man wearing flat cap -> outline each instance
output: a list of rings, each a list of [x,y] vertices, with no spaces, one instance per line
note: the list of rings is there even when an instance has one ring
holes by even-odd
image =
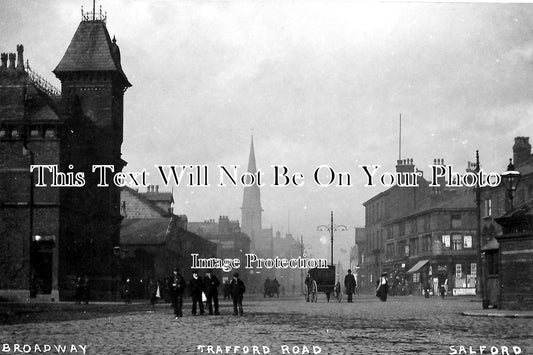
[[[172,295],[172,301],[174,309],[174,314],[176,319],[182,317],[183,297],[183,293],[185,289],[185,282],[184,278],[180,275],[179,271],[180,270],[176,268],[173,272],[173,274],[170,279],[170,283]]]
[[[243,310],[242,303],[243,295],[245,292],[245,286],[242,280],[239,279],[239,275],[236,271],[233,275],[233,278],[230,285],[233,301],[234,315],[243,315]]]
[[[219,311],[218,288],[220,283],[217,277],[212,272],[212,270],[208,269],[206,271],[206,275],[204,279],[204,283],[206,292],[206,296],[208,305],[209,315],[213,315],[213,303],[214,305],[214,314],[219,316]]]

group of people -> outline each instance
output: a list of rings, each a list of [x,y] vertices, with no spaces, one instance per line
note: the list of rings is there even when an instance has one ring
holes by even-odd
[[[388,274],[387,272],[383,272],[380,277],[376,284],[376,295],[381,301],[385,302],[387,299],[389,287],[387,276]],[[344,281],[345,286],[348,297],[348,302],[350,303],[354,302],[352,297],[356,290],[357,283],[355,277],[352,273],[350,269],[349,269]]]
[[[218,289],[220,282],[216,276],[208,269],[204,278],[200,278],[198,270],[192,270],[192,277],[188,284],[189,291],[192,298],[192,315],[196,316],[198,311],[200,315],[205,315],[204,302],[203,304],[202,294],[205,294],[209,315],[220,315],[219,310]],[[170,287],[172,295],[172,303],[176,320],[183,316],[183,296],[186,286],[186,282],[183,276],[180,274],[179,269],[175,269],[170,279]],[[239,278],[239,274],[235,272],[230,283],[230,291],[233,302],[234,315],[243,315],[242,299],[246,289],[243,281]]]
[[[352,273],[351,269],[348,269],[347,274],[344,279],[345,291],[348,297],[347,303],[353,303],[353,296],[356,292],[357,288],[357,282],[355,277]],[[381,301],[385,302],[387,299],[389,287],[387,276],[387,272],[383,272],[380,277],[376,284],[376,295]],[[307,288],[306,300],[313,302],[312,295],[317,292],[317,288],[316,283],[313,279],[309,271],[305,280],[306,290]],[[341,291],[341,286],[339,280],[334,287],[334,292],[337,297],[340,301],[339,295]]]
[[[272,279],[271,281],[269,277],[267,277],[264,283],[264,297],[268,296],[273,297],[275,293],[279,298],[280,290],[279,292],[280,285],[276,278]]]
[[[386,302],[388,294],[389,288],[388,280],[387,276],[388,274],[387,272],[383,272],[380,277],[376,284],[376,295],[381,301]],[[352,296],[355,292],[357,284],[354,276],[349,269],[344,281],[347,295],[348,293],[348,302],[353,303]]]
[[[86,275],[81,275],[76,278],[75,285],[75,300],[76,304],[81,304],[83,300],[84,304],[88,304],[90,295],[90,288],[89,277]]]

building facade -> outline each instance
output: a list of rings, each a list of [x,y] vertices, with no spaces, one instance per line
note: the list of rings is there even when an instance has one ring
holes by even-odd
[[[481,231],[483,250],[483,287],[485,306],[507,309],[533,309],[533,301],[531,297],[533,264],[533,224],[531,220],[533,195],[533,157],[528,137],[516,137],[512,149],[512,162],[515,169],[521,173],[520,181],[511,201],[509,192],[503,183],[496,187],[481,189]],[[507,162],[502,161],[502,166]]]
[[[476,287],[477,255],[476,210],[474,189],[445,187],[446,181],[440,179],[434,188],[423,176],[418,179],[418,186],[408,187],[394,186],[365,202],[365,240],[358,242],[361,252],[360,280],[367,290],[373,290],[375,282],[382,272],[388,272],[391,285],[391,294],[422,294],[428,290],[433,293],[437,292],[440,285],[444,284],[448,291],[457,294],[475,294]],[[396,168],[397,173],[411,173],[416,172],[412,159],[398,160]],[[443,159],[435,159],[434,166],[445,166]]]
[[[85,14],[69,45],[65,54],[53,72],[61,82],[61,91],[55,90],[24,65],[22,45],[17,48],[18,54],[3,54],[0,72],[0,168],[2,175],[0,204],[3,224],[0,239],[6,248],[10,262],[2,268],[2,288],[13,291],[23,297],[28,296],[45,295],[55,300],[71,297],[75,277],[81,274],[90,275],[93,298],[111,298],[116,267],[113,248],[119,244],[120,222],[120,190],[115,187],[97,187],[98,174],[93,173],[93,165],[110,165],[118,173],[126,163],[120,158],[123,130],[123,95],[130,84],[121,67],[120,52],[115,39],[111,40],[106,25],[106,18],[100,14]],[[30,165],[47,165],[43,168],[30,172]],[[84,175],[85,181],[77,180],[76,173]],[[39,178],[43,179],[43,186],[36,186]]]

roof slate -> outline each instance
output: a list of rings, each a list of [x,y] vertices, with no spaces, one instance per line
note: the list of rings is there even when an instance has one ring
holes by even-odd
[[[111,41],[110,37],[105,25],[102,21],[82,21],[75,33],[68,48],[60,62],[54,70],[54,73],[85,71],[118,71],[128,85],[125,86],[131,86],[122,70],[118,53],[118,46]],[[113,56],[113,49],[116,45],[117,54]]]
[[[170,231],[171,222],[171,218],[151,218],[149,219],[124,219],[121,224],[120,237],[120,244],[146,245],[162,244],[166,241],[166,237]]]
[[[58,115],[49,105],[45,105],[47,106],[44,106],[38,111],[30,117],[30,120],[35,121],[58,121],[59,119]]]

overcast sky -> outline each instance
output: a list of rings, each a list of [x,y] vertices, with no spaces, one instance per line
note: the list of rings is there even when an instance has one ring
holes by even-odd
[[[153,164],[207,164],[212,172],[210,188],[175,188],[175,213],[188,215],[189,221],[202,221],[224,215],[241,220],[242,187],[218,187],[216,166],[238,164],[245,170],[253,130],[257,166],[265,172],[262,200],[264,225],[287,233],[290,213],[290,232],[304,237],[316,254],[326,255],[327,247],[321,249],[316,225],[329,223],[330,210],[335,212],[335,223],[348,225],[352,232],[339,233],[337,240],[353,241],[353,226],[364,226],[363,203],[384,188],[365,188],[360,164],[380,164],[383,171],[393,171],[398,157],[399,114],[402,114],[402,158],[412,158],[419,169],[427,171],[434,158],[442,158],[461,172],[479,149],[484,170],[502,172],[512,154],[513,137],[533,134],[533,6],[529,4],[390,3],[361,3],[321,1],[97,1],[108,14],[107,28],[120,47],[123,68],[133,86],[125,94],[123,157],[128,163],[126,171],[150,170],[149,182],[162,185]],[[2,0],[0,15],[0,52],[15,52],[16,44],[22,43],[32,68],[59,85],[52,72],[65,52],[80,21],[80,7],[92,8],[92,0],[18,1]],[[352,174],[354,187],[317,187],[312,180],[313,170],[322,163]],[[282,164],[305,175],[304,187],[272,188],[271,164]]]

